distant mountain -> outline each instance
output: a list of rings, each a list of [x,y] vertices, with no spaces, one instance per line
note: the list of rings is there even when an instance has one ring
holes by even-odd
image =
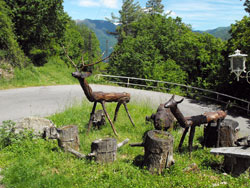
[[[231,28],[230,26],[226,27],[217,27],[219,28],[203,31],[195,31],[193,32],[204,33],[208,33],[218,38],[221,38],[223,40],[227,40],[231,38],[231,34],[230,36],[229,32]]]
[[[108,32],[115,32],[116,26],[116,25],[107,21],[103,20],[94,20],[86,19],[84,20],[76,20],[76,23],[79,24],[84,24],[89,28],[94,31],[97,37],[100,42],[100,47],[102,51],[102,52],[106,51],[106,46],[107,44],[108,46],[109,52],[110,54],[113,50],[114,45],[117,43],[117,39],[112,35],[108,34]],[[106,44],[106,41],[108,41],[108,43]]]
[[[117,43],[117,39],[112,35],[108,34],[108,32],[115,32],[116,28],[116,25],[107,21],[103,20],[94,20],[87,19],[83,20],[76,20],[76,23],[79,24],[84,24],[89,28],[94,31],[97,37],[100,42],[100,47],[103,53],[106,49],[106,41],[108,41],[108,46],[109,52],[110,54],[113,50],[114,45]],[[229,27],[217,27],[219,28],[204,31],[200,31],[198,30],[193,32],[204,33],[208,33],[218,38],[220,38],[223,40],[227,40],[231,38],[229,31],[231,29],[230,25]]]

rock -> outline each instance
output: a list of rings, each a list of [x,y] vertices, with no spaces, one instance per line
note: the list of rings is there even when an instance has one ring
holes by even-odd
[[[184,169],[183,168],[183,172],[194,172],[199,171],[198,165],[195,163],[193,163],[187,167]]]
[[[43,137],[45,133],[45,130],[48,130],[55,129],[55,127],[53,123],[49,120],[44,118],[36,117],[27,117],[17,122],[15,126],[15,133],[21,133],[19,132],[26,130],[24,129],[31,130],[32,130],[35,135]]]

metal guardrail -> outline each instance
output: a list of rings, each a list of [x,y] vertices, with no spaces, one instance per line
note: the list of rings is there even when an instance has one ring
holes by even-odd
[[[238,98],[225,94],[209,90],[196,87],[189,86],[187,85],[169,82],[162,81],[149,79],[145,79],[132,77],[121,76],[109,75],[98,74],[96,75],[99,79],[101,77],[116,78],[121,79],[125,79],[125,81],[109,81],[109,82],[117,84],[122,84],[127,86],[127,87],[131,86],[135,86],[151,88],[168,89],[164,87],[148,86],[150,85],[132,83],[131,81],[134,80],[139,81],[143,81],[155,83],[160,83],[172,85],[186,88],[186,90],[190,89],[195,90],[200,92],[204,92],[216,95],[216,97],[214,98],[200,94],[199,95],[199,96],[207,98],[211,100],[216,100],[214,101],[220,102],[225,104],[228,102],[226,101],[220,100],[221,96],[231,101],[231,102],[234,101],[237,103],[232,105],[233,106],[240,109],[245,110],[246,110],[248,114],[250,111],[250,102],[242,99]],[[239,103],[243,103],[245,105],[241,105],[240,107]]]

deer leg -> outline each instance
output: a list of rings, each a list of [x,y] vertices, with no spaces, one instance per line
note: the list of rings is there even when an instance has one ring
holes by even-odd
[[[206,144],[207,140],[207,139],[211,131],[211,123],[210,121],[205,129],[206,129],[206,135],[204,135],[204,140],[202,146],[203,150]],[[205,132],[205,131],[204,130],[204,132]]]
[[[105,103],[104,101],[101,101],[102,107],[107,118],[108,118],[109,122],[110,123],[112,128],[115,135],[118,136],[118,135],[111,120],[109,115],[108,114],[106,110]]]
[[[117,116],[118,112],[121,105],[121,103],[119,101],[118,103],[115,110],[114,120],[113,120],[115,123]]]
[[[133,126],[135,127],[135,125],[128,111],[126,103],[124,102],[123,104],[127,113],[130,120]]]
[[[220,135],[221,121],[223,120],[219,119],[217,121],[217,140],[216,147],[219,147],[220,143]]]
[[[189,127],[187,127],[185,128],[180,141],[178,148],[179,152],[181,151],[181,148],[186,135],[189,129]]]
[[[189,138],[189,151],[191,155],[193,142],[195,131],[195,125],[191,126],[191,128]]]
[[[93,118],[95,111],[97,103],[98,102],[94,102],[94,103],[91,114],[90,115],[90,119],[89,120],[87,134],[88,134],[92,125]]]

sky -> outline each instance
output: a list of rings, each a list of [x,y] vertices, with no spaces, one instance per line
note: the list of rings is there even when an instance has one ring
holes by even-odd
[[[218,27],[225,27],[229,26],[237,21],[241,20],[244,15],[249,15],[245,12],[243,4],[245,0],[242,1],[238,0],[162,0],[162,4],[164,5],[164,9],[165,13],[171,12],[170,16],[175,17],[177,16],[182,18],[182,21],[186,24],[190,24],[193,30],[203,30],[214,29]],[[112,13],[119,17],[118,11],[121,10],[122,0],[64,0],[64,10],[68,13],[71,18],[75,20],[79,19],[81,20],[86,19],[101,20],[105,20],[105,17],[110,18]],[[145,7],[147,0],[133,0],[140,3],[141,7]]]

